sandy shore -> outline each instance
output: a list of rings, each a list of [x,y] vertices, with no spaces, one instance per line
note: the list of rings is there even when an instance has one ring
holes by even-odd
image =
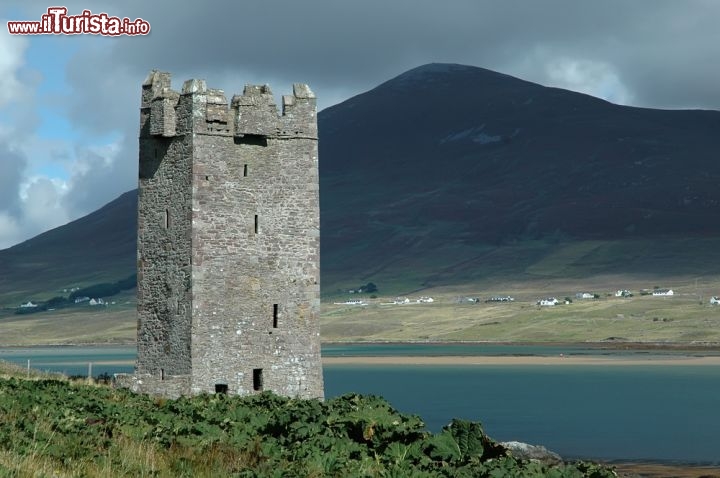
[[[695,356],[679,356],[634,357],[610,356],[606,357],[588,356],[347,356],[345,357],[323,357],[323,363],[328,365],[343,364],[372,365],[505,365],[547,365],[551,366],[570,365],[628,366],[633,365],[648,365],[657,366],[680,365],[696,365],[720,366],[720,356],[701,357]]]
[[[625,463],[621,464],[610,464],[616,468],[619,478],[716,478],[720,478],[720,467],[683,465],[671,465],[647,463]]]
[[[702,357],[693,356],[667,357],[658,356],[650,358],[618,357],[576,356],[347,356],[343,357],[331,356],[322,358],[323,364],[330,365],[348,364],[365,365],[462,365],[519,366],[536,365],[559,366],[588,365],[612,366],[647,365],[655,366],[682,365],[696,365],[720,366],[720,356]],[[135,364],[135,360],[101,360],[92,362],[93,366],[131,366]],[[63,361],[61,365],[70,366],[80,366],[87,365],[88,361]]]

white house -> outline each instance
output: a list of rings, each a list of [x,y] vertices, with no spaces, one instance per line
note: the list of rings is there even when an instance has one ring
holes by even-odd
[[[23,308],[35,308],[39,306],[30,301],[29,301],[25,304],[21,304],[20,307]]]
[[[673,290],[671,289],[655,289],[652,294],[654,296],[673,296],[674,294]]]
[[[75,302],[76,304],[84,302],[90,301],[90,297],[82,296],[84,297],[77,297],[75,298]]]
[[[554,306],[560,302],[555,298],[553,296],[552,298],[548,298],[542,299],[536,303],[539,305],[542,306]]]
[[[486,300],[486,302],[510,302],[514,301],[514,298],[510,296],[494,296]]]
[[[428,297],[424,296],[416,300],[417,303],[433,303],[434,301],[432,297]]]
[[[719,305],[720,303],[720,299],[716,296],[712,296],[710,300],[710,304],[715,305]]]
[[[392,303],[398,305],[410,303],[410,299],[405,297],[397,297]]]
[[[576,298],[581,299],[592,299],[594,298],[594,294],[586,292],[582,292],[584,293],[578,293],[576,294]]]
[[[349,299],[344,302],[338,303],[333,303],[336,305],[367,305],[365,302],[359,299]]]
[[[628,297],[632,296],[632,293],[628,290],[617,290],[615,294],[615,297]]]

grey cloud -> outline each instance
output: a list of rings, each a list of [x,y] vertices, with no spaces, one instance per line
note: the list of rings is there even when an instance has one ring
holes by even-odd
[[[0,144],[0,211],[5,212],[16,218],[20,216],[21,210],[19,191],[24,170],[27,164],[27,158],[20,152],[13,150],[6,144]]]
[[[244,82],[246,77],[278,79],[277,91],[298,80],[312,84],[322,101],[324,91],[335,97],[339,92],[358,93],[412,67],[429,62],[459,62],[493,69],[543,83],[550,80],[541,69],[513,71],[521,64],[532,64],[532,56],[541,49],[550,58],[562,56],[611,64],[642,106],[695,105],[702,104],[709,108],[720,108],[720,93],[714,84],[720,70],[716,57],[720,31],[715,24],[720,15],[720,3],[703,0],[674,1],[658,0],[579,2],[572,0],[547,0],[542,2],[458,0],[450,3],[425,0],[342,2],[329,0],[246,2],[224,1],[185,4],[181,8],[170,3],[133,0],[118,5],[106,4],[108,13],[147,19],[153,28],[149,37],[114,39],[107,43],[108,64],[94,70],[99,75],[119,70],[127,78],[142,76],[151,68],[158,67],[193,77],[235,76]]]
[[[91,168],[85,171],[76,173],[69,180],[70,188],[63,198],[63,206],[75,217],[89,213],[118,197],[122,193],[137,187],[137,140],[133,138],[126,138],[121,142],[119,151],[114,155],[116,160],[109,162],[98,153],[85,149],[75,153]]]
[[[175,88],[188,78],[206,78],[210,86],[224,88],[229,96],[240,91],[245,83],[270,83],[277,95],[289,91],[293,82],[309,82],[324,107],[368,89],[408,69],[429,62],[457,62],[489,68],[543,84],[554,84],[549,66],[560,59],[589,62],[602,66],[588,71],[609,71],[636,104],[651,107],[691,107],[720,108],[720,93],[714,80],[720,76],[720,64],[715,59],[720,32],[712,20],[720,16],[720,3],[697,0],[680,1],[658,0],[579,2],[572,0],[547,0],[542,2],[457,0],[451,3],[423,0],[340,2],[335,0],[279,1],[222,1],[182,4],[129,0],[123,3],[93,2],[92,11],[148,20],[153,28],[148,37],[83,39],[84,44],[67,68],[67,78],[73,90],[67,102],[73,124],[91,132],[121,131],[126,137],[119,160],[110,168],[102,168],[91,175],[75,178],[75,187],[68,201],[76,207],[99,196],[107,199],[108,191],[121,192],[136,186],[137,124],[140,84],[150,69],[157,68],[173,72]],[[85,2],[73,1],[67,5],[71,12],[88,8]]]
[[[247,83],[270,83],[276,94],[288,93],[293,82],[308,82],[318,96],[322,108],[373,87],[409,69],[430,62],[456,62],[488,68],[542,84],[558,85],[551,66],[562,60],[591,66],[576,84],[604,84],[604,74],[638,106],[652,107],[720,109],[720,62],[716,61],[720,42],[720,2],[709,0],[610,0],[580,2],[576,0],[456,0],[448,3],[435,0],[372,0],[341,2],[334,0],[267,0],[192,2],[129,0],[122,2],[69,0],[65,4],[72,14],[87,9],[133,19],[140,17],[150,22],[152,30],[148,37],[99,38],[87,35],[69,38],[79,49],[65,71],[72,91],[59,102],[74,126],[100,138],[110,132],[120,132],[124,138],[118,159],[109,166],[97,159],[91,172],[71,178],[72,189],[64,199],[72,211],[88,212],[137,185],[137,130],[140,84],[150,69],[159,68],[173,73],[176,87],[189,78],[206,78],[210,86],[224,88],[229,97]],[[27,7],[27,2],[7,0],[35,19],[48,7]],[[6,204],[7,188],[1,187],[0,198]],[[0,186],[6,186],[8,174],[2,174]],[[0,174],[9,167],[1,163]]]

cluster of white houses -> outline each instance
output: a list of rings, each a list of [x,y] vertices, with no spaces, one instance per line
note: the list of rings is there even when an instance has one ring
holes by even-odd
[[[387,304],[397,305],[401,305],[413,303],[419,304],[430,303],[434,303],[433,297],[423,296],[417,299],[413,300],[406,297],[396,297],[393,301]]]
[[[78,297],[74,300],[74,304],[80,304],[86,302],[91,306],[100,305],[106,305],[110,304],[114,305],[116,302],[107,302],[102,298]],[[29,301],[20,305],[20,308],[27,309],[32,308],[36,308],[40,305],[31,301]]]
[[[343,302],[336,302],[333,304],[338,305],[347,305],[360,306],[364,306],[368,305],[367,302],[366,302],[361,299],[350,299]]]
[[[414,304],[433,303],[434,299],[431,297],[424,296],[417,299],[412,300],[406,297],[397,297],[391,302],[384,303],[384,305],[395,305]],[[651,295],[657,297],[668,297],[676,295],[672,289],[662,288],[658,288],[651,290],[645,290],[641,291],[641,295]],[[541,306],[554,306],[562,303],[569,304],[570,300],[567,298],[561,301],[554,297],[548,297],[536,301],[536,305]],[[587,292],[580,292],[575,295],[575,299],[587,300],[600,298],[599,294]],[[344,302],[336,302],[335,305],[350,305],[365,306],[369,303],[359,299],[351,299]],[[487,302],[513,302],[514,298],[507,296],[494,296],[484,301]],[[626,289],[615,291],[614,296],[626,298],[633,297],[633,293]],[[458,298],[459,303],[465,301],[477,303],[481,300],[477,298]],[[710,300],[710,304],[715,305],[720,305],[720,296],[713,296]],[[24,305],[21,307],[26,307],[29,305]]]
[[[666,297],[673,296],[675,292],[671,289],[657,288],[650,291],[645,290],[641,292],[641,295],[650,295],[658,297]],[[553,306],[559,304],[561,301],[553,297],[538,300],[535,305],[544,306]],[[601,295],[588,292],[580,292],[575,295],[576,299],[599,299]],[[616,297],[623,297],[628,298],[633,296],[632,292],[626,289],[621,290],[617,290],[614,295]],[[717,297],[713,297],[710,302],[712,304],[720,304],[720,300],[713,301],[713,299],[717,299]],[[568,304],[570,300],[566,299],[562,302]]]
[[[434,303],[434,298],[427,296],[423,296],[416,299],[412,300],[406,297],[396,297],[392,302],[384,303],[382,305],[394,305],[417,304],[421,304]],[[369,304],[363,300],[359,299],[350,299],[343,302],[335,302],[334,305],[344,305],[365,306]]]
[[[78,297],[76,298],[75,299],[75,304],[78,304],[86,302],[91,306],[100,305],[107,305],[107,302],[102,298],[79,297]]]
[[[675,292],[671,289],[654,289],[652,293],[653,296],[673,296]]]

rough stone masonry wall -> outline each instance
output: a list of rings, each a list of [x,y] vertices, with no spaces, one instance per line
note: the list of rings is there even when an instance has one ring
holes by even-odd
[[[193,107],[169,89],[169,77],[156,74],[149,77],[144,86],[141,113],[138,216],[138,356],[136,368],[137,387],[152,393],[175,395],[178,383],[188,385],[190,381],[181,379],[191,373],[190,343],[191,339],[191,244],[190,237],[191,215],[191,179],[192,135],[175,135],[176,123],[181,131],[187,127]],[[171,121],[167,121],[168,103],[171,107]],[[158,111],[159,104],[165,111]]]
[[[315,137],[298,137],[298,121],[315,122],[313,101],[312,115],[290,116],[297,99],[286,98],[285,122],[280,121],[269,91],[249,88],[244,97],[234,99],[225,124],[216,119],[203,131],[196,129],[193,172],[193,392],[212,391],[218,385],[227,385],[229,393],[252,394],[260,387],[257,370],[262,370],[262,389],[286,395],[306,398],[323,396],[322,368],[320,358],[319,315],[319,214],[317,141]],[[252,130],[241,137],[231,134],[248,126],[236,124],[239,120],[252,125]],[[222,104],[225,98],[216,97],[207,106]],[[239,103],[249,103],[251,107],[245,108]]]

